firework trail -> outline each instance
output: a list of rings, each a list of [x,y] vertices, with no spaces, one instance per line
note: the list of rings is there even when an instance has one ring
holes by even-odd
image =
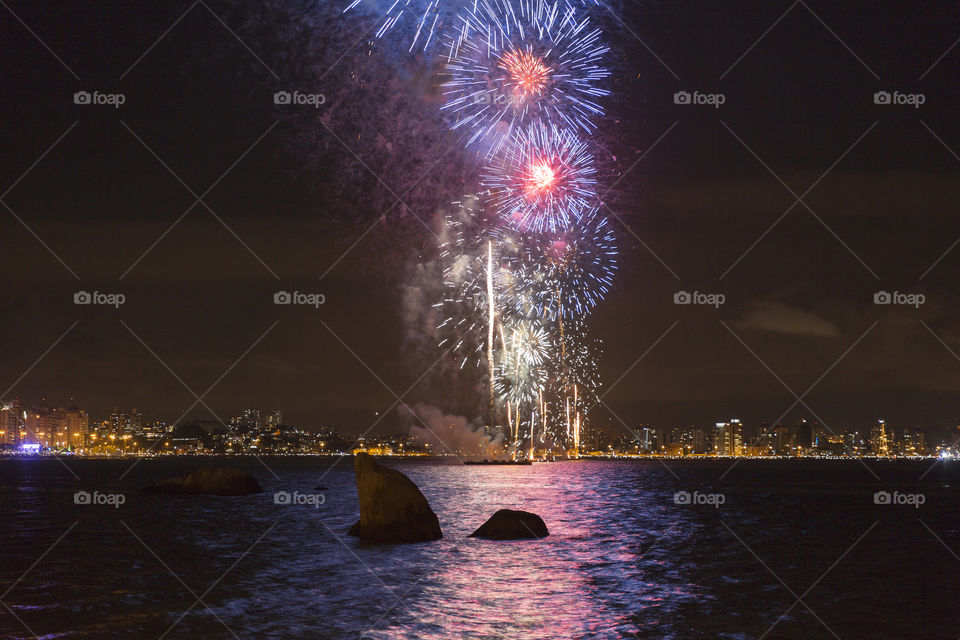
[[[596,363],[601,345],[588,337],[585,318],[610,286],[616,267],[616,244],[607,220],[593,212],[559,234],[521,234],[499,224],[499,217],[486,215],[477,198],[466,198],[445,216],[443,256],[444,296],[437,305],[444,317],[437,328],[442,349],[452,346],[461,367],[485,368],[492,402],[488,424],[506,426],[513,446],[527,437],[532,447],[535,429],[541,441],[563,446],[578,438],[580,420],[596,398],[599,387]]]
[[[529,235],[525,243],[525,251],[510,255],[509,259],[516,264],[516,268],[525,272],[521,298],[536,306],[540,316],[550,319],[578,320],[589,314],[604,298],[612,286],[617,266],[618,251],[615,233],[608,219],[594,209],[558,233]]]
[[[381,18],[375,33],[375,38],[381,38],[401,25],[413,31],[408,51],[412,51],[419,46],[422,51],[427,51],[431,43],[436,41],[441,30],[453,8],[461,6],[457,3],[434,0],[389,0],[385,3],[374,0],[352,0],[343,11],[345,13],[361,5],[373,5],[380,10]],[[581,0],[580,4],[597,4],[597,0]],[[385,5],[386,9],[379,8]]]

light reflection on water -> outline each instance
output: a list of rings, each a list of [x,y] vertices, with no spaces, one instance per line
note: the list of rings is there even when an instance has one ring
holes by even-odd
[[[266,493],[245,498],[177,498],[136,494],[137,489],[156,479],[188,471],[205,460],[144,461],[122,482],[117,480],[130,462],[71,460],[82,482],[76,482],[54,461],[0,461],[0,514],[5,558],[0,571],[4,591],[73,524],[78,523],[3,599],[40,638],[158,638],[172,627],[166,638],[295,638],[744,638],[758,638],[795,600],[753,554],[761,556],[792,589],[801,594],[879,516],[888,520],[857,553],[851,553],[805,601],[843,637],[861,637],[864,622],[845,611],[868,596],[880,607],[907,599],[937,613],[958,598],[958,581],[931,582],[930,576],[904,574],[893,548],[914,554],[907,564],[948,562],[943,548],[903,533],[916,522],[916,513],[892,520],[867,502],[874,488],[852,462],[835,473],[837,477],[773,470],[759,482],[732,481],[717,489],[722,468],[705,464],[678,465],[679,480],[657,462],[562,462],[521,467],[466,467],[424,462],[386,462],[408,474],[422,489],[441,521],[444,539],[417,545],[363,545],[345,533],[358,514],[351,461],[337,464],[323,479],[329,459],[267,459],[279,481],[254,460],[230,460],[258,475]],[[499,507],[540,513],[552,534],[541,541],[500,542],[472,539],[467,536]],[[932,482],[924,519],[952,543],[960,537],[955,509],[933,512],[938,503],[954,500],[956,489],[943,482]],[[830,634],[812,614],[797,606],[768,637],[819,637]],[[691,487],[724,491],[729,498],[722,509],[674,505],[673,491]],[[120,508],[73,505],[73,491],[123,491],[128,501]],[[328,488],[321,507],[273,504],[273,491],[311,492],[318,483]],[[895,592],[867,581],[863,566],[901,573]],[[916,627],[879,615],[865,622],[907,638]],[[0,608],[0,637],[33,637],[9,614]],[[746,549],[725,528],[725,524],[749,543]]]

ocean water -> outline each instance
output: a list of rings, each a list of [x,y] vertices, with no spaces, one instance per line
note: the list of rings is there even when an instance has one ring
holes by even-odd
[[[568,461],[521,467],[477,467],[433,461],[383,461],[411,477],[426,495],[443,526],[444,539],[415,545],[364,545],[345,533],[359,515],[351,459],[315,458],[218,459],[178,458],[139,461],[121,481],[132,460],[66,460],[78,481],[56,460],[0,460],[0,638],[214,638],[409,639],[733,638],[959,638],[960,630],[960,467],[957,463],[901,462],[857,461],[742,461],[729,471],[730,461]],[[266,493],[246,497],[176,497],[139,494],[145,484],[211,463],[243,467],[256,475]],[[536,541],[493,542],[467,536],[497,509],[505,507],[538,512],[552,534]],[[123,496],[123,504],[74,504],[78,490]],[[277,491],[321,496],[302,504],[275,504]],[[888,491],[894,504],[875,504],[877,491]],[[685,490],[692,504],[676,504],[675,494]]]

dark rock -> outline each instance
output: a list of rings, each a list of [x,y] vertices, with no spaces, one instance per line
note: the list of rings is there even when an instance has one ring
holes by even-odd
[[[428,541],[443,538],[437,517],[415,483],[400,472],[377,464],[371,456],[365,453],[357,453],[354,463],[360,510],[360,520],[351,527],[349,534],[360,538],[366,542],[384,543]]]
[[[242,470],[230,467],[205,467],[188,474],[162,480],[142,490],[149,493],[184,495],[204,495],[239,496],[262,492],[262,488],[252,475]]]
[[[549,533],[545,524],[541,517],[533,513],[515,510],[500,509],[470,536],[496,540],[506,540],[540,538],[547,537]]]

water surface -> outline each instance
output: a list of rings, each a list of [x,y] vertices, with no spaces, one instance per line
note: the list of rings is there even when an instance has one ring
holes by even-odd
[[[325,458],[199,459],[142,460],[121,480],[131,460],[67,460],[81,480],[75,480],[57,460],[0,460],[0,595],[0,637],[19,638],[386,638],[570,639],[586,638],[958,638],[960,630],[960,471],[942,463],[922,479],[931,462],[869,462],[880,482],[858,461],[744,461],[724,477],[729,461],[576,461],[517,467],[472,467],[433,461],[384,461],[418,483],[440,519],[444,539],[416,545],[363,545],[345,533],[359,515],[351,461]],[[142,485],[213,462],[243,467],[256,475],[266,493],[247,497],[176,497],[139,494]],[[497,542],[467,538],[498,507],[534,511],[545,519],[552,535],[539,541]],[[120,507],[73,504],[75,490],[123,493],[126,502]],[[876,505],[872,496],[879,490],[924,494],[924,505]],[[321,506],[274,504],[275,491],[324,494]],[[674,504],[676,491],[723,494],[723,506]]]

